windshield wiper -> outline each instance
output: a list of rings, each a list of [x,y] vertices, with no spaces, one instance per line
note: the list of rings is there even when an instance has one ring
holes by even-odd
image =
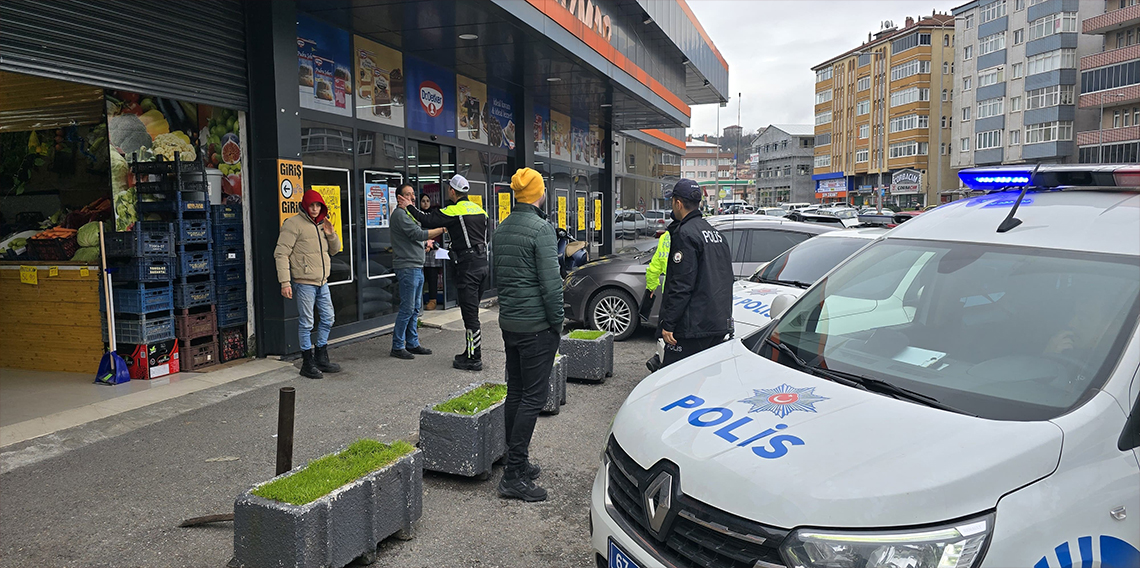
[[[800,369],[810,374],[852,387],[864,390],[869,390],[867,387],[853,380],[847,378],[834,375],[829,371],[816,366],[811,365],[801,358],[785,344],[775,341],[769,336],[764,339],[768,344],[793,360]]]
[[[757,280],[761,283],[784,285],[788,285],[802,289],[806,289],[810,287],[812,283],[793,280],[786,280],[774,279],[760,278]]]

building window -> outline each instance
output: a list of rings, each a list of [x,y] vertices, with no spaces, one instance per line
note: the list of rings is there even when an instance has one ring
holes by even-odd
[[[686,159],[685,161],[685,165],[688,166],[695,166],[696,164],[696,160],[694,159]]]
[[[816,105],[828,102],[832,100],[833,92],[832,88],[827,90],[816,93]]]
[[[818,126],[824,124],[830,123],[832,120],[832,111],[826,111],[815,114],[815,125]]]
[[[822,146],[831,144],[832,133],[823,133],[816,136],[816,146]]]
[[[866,76],[858,79],[857,84],[857,91],[862,91],[870,89],[871,83],[871,76]]]
[[[971,107],[964,107],[960,110],[962,110],[962,122],[971,120]]]
[[[916,114],[893,118],[890,120],[890,132],[893,133],[916,129],[924,129],[929,127],[928,123],[930,119],[926,116],[922,116]]]
[[[855,157],[856,163],[865,163],[869,161],[869,149],[863,149],[861,150],[856,150]]]
[[[1070,85],[1056,85],[1026,92],[1026,109],[1031,110],[1061,105],[1072,105],[1074,101],[1074,86]]]
[[[816,71],[816,81],[817,83],[828,80],[832,78],[833,74],[832,68],[829,66],[828,68],[822,69]]]
[[[1140,83],[1140,60],[1134,59],[1132,61],[1088,71],[1082,72],[1081,77],[1082,93],[1086,93],[1133,85]]]
[[[1011,146],[1020,145],[1020,138],[1021,134],[1020,130],[1011,130],[1009,133],[1009,145]]]
[[[890,144],[888,157],[891,159],[928,154],[928,143],[924,142],[912,141],[892,144]]]
[[[895,81],[922,73],[930,73],[930,61],[922,60],[911,60],[911,61],[891,67],[891,81]]]
[[[973,14],[968,14],[963,18],[964,25],[964,29],[972,29],[973,25]]]
[[[859,139],[865,139],[869,138],[869,124],[863,124],[859,126],[859,136],[858,134]]]
[[[1025,7],[1025,0],[1015,0],[1015,11],[1020,11],[1024,9]]]
[[[917,87],[891,93],[891,101],[890,106],[893,107],[921,101],[929,101],[929,89],[921,89]]]
[[[979,48],[979,55],[984,55],[998,51],[1005,48],[1005,32],[1003,31],[992,35],[981,38]]]
[[[995,69],[982,72],[978,76],[978,87],[984,87],[1000,83],[1004,81],[1004,69],[999,67]]]
[[[1019,45],[1024,42],[1024,29],[1019,29],[1014,31],[1013,36],[1013,45]]]
[[[944,114],[941,118],[941,122],[940,124],[941,128],[946,128],[947,126],[947,118]]]
[[[998,19],[1006,15],[1006,0],[1000,0],[1000,1],[989,4],[982,8],[979,15],[979,22],[984,23]]]
[[[1025,144],[1031,144],[1055,141],[1066,141],[1072,139],[1072,135],[1073,121],[1053,121],[1037,124],[1027,125],[1025,129]]]
[[[941,98],[942,102],[947,102],[949,98],[948,95],[948,91],[947,89],[943,89]]]
[[[1004,98],[997,98],[980,101],[978,104],[977,119],[983,119],[1004,114]]]
[[[951,36],[948,34],[944,34],[943,37],[943,47],[949,47],[951,44]]]
[[[965,46],[963,52],[963,60],[968,60],[972,59],[973,55],[973,50],[972,46]]]
[[[1024,74],[1024,64],[1019,62],[1012,65],[1012,69],[1013,79],[1023,78]]]
[[[1002,144],[1002,130],[993,130],[991,131],[981,132],[977,134],[977,139],[976,150],[982,150],[1000,148]]]
[[[1116,110],[1113,115],[1112,128],[1121,128],[1120,119],[1120,111]]]
[[[1011,97],[1010,112],[1018,112],[1022,110],[1022,100],[1020,96],[1016,97]]]
[[[961,138],[960,143],[960,151],[965,152],[970,151],[970,138]]]
[[[891,53],[894,55],[921,45],[931,45],[931,35],[928,33],[914,33],[900,39],[892,41],[891,46]]]
[[[797,165],[797,174],[800,175],[807,175],[810,173],[809,168],[807,165]]]
[[[1031,75],[1042,73],[1064,68],[1076,68],[1076,49],[1065,49],[1063,48],[1038,55],[1028,58],[1026,74]]]
[[[968,91],[972,89],[972,77],[963,77],[963,86],[962,91]]]
[[[856,107],[856,115],[859,116],[869,114],[870,110],[870,100],[864,100],[857,102]]]
[[[814,166],[816,169],[828,167],[831,165],[831,155],[819,155],[814,157]]]
[[[1073,32],[1078,32],[1077,21],[1077,12],[1062,12],[1047,15],[1037,20],[1030,22],[1028,27],[1030,41],[1058,33]]]
[[[947,74],[949,73],[950,63],[948,62],[943,62],[942,68],[942,72],[943,74]]]

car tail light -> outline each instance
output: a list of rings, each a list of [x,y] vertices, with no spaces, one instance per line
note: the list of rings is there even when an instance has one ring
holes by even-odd
[[[1114,172],[1114,179],[1117,187],[1127,187],[1140,188],[1140,166],[1130,166],[1116,169]]]

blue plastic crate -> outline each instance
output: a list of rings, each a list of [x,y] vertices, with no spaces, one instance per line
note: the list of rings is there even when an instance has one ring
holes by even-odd
[[[164,282],[172,280],[174,276],[174,265],[171,257],[146,256],[133,258],[126,262],[117,266],[117,270],[113,270],[112,276],[113,281],[145,282]]]
[[[207,275],[211,273],[213,269],[213,260],[210,248],[205,249],[185,251],[181,250],[176,253],[178,277],[182,278],[197,275]]]
[[[214,248],[213,257],[215,267],[242,266],[245,261],[245,254],[244,249],[240,246],[223,246]]]
[[[172,312],[168,311],[149,314],[130,314],[116,315],[115,319],[116,341],[120,343],[135,344],[144,344],[171,339],[175,337],[175,326]],[[105,340],[108,339],[105,324],[103,334]]]
[[[117,285],[112,287],[114,305],[116,313],[142,314],[160,311],[169,311],[174,308],[173,291],[173,285],[148,285],[140,283]],[[105,297],[101,292],[100,297],[100,309],[106,312]]]
[[[243,301],[239,303],[220,304],[216,305],[218,329],[246,323],[248,317],[247,304]]]
[[[217,267],[214,273],[216,282],[219,286],[245,283],[245,265],[240,265]]]
[[[243,246],[244,238],[243,226],[239,224],[237,225],[215,225],[213,228],[213,239],[215,243],[221,246],[228,246],[233,245],[239,247]]]
[[[216,226],[223,225],[242,225],[243,221],[241,205],[211,205],[211,220]]]
[[[216,299],[218,304],[230,304],[244,302],[246,301],[246,288],[244,284],[239,285],[232,285],[218,286],[216,289]]]
[[[207,244],[211,242],[211,232],[209,223],[207,219],[181,219],[174,222],[176,238],[179,244]]]
[[[106,232],[104,237],[107,257],[168,256],[173,252],[173,236],[171,223],[141,221],[136,222],[132,231],[120,232]]]
[[[207,213],[209,209],[207,200],[182,200],[180,197],[176,199],[153,201],[144,201],[140,200],[137,204],[137,208],[140,214],[155,213],[167,213],[180,215],[187,213]]]
[[[215,292],[214,283],[211,279],[202,281],[190,282],[182,281],[174,283],[174,300],[175,308],[181,309],[205,305],[213,304],[215,299]]]

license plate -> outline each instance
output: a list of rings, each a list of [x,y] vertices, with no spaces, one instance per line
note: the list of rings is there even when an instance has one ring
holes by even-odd
[[[609,568],[640,568],[640,566],[633,560],[611,539],[609,539],[609,550],[608,554],[609,558]]]

